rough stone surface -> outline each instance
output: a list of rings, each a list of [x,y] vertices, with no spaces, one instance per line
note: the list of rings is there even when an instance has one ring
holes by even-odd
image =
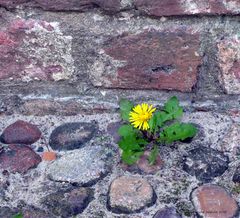
[[[236,123],[234,123],[229,130],[229,131],[225,136],[222,142],[222,144],[221,146],[223,151],[228,152],[233,155],[233,157],[237,158],[240,153],[240,125]]]
[[[83,147],[84,144],[90,140],[97,131],[98,127],[95,123],[66,123],[56,128],[52,133],[50,137],[49,143],[52,148],[58,150],[70,150],[77,149]]]
[[[113,139],[115,143],[118,143],[119,142],[121,138],[118,133],[118,129],[120,128],[121,124],[121,122],[114,122],[116,123],[112,123],[108,124],[107,129],[108,133]]]
[[[27,207],[29,208],[24,208],[22,212],[24,218],[55,218],[57,217],[52,214],[43,210],[33,207]]]
[[[187,200],[180,200],[176,205],[177,211],[178,213],[176,214],[180,215],[180,213],[182,217],[194,217],[194,216],[196,213],[195,209],[191,201]]]
[[[55,181],[60,181],[73,183],[77,183],[82,185],[91,184],[98,180],[108,172],[108,169],[106,165],[106,154],[103,148],[99,146],[87,146],[79,150],[73,151],[72,153],[66,154],[51,164],[48,169],[48,173],[51,179]]]
[[[239,40],[237,35],[235,36],[229,37],[223,40],[218,43],[218,51],[219,65],[221,70],[221,74],[219,78],[220,81],[223,87],[228,94],[240,94],[240,40]]]
[[[81,213],[88,205],[92,200],[93,198],[93,192],[91,189],[87,188],[77,188],[69,191],[59,191],[55,193],[49,195],[44,199],[42,203],[54,214],[63,218],[66,218],[74,216]]]
[[[238,206],[235,200],[221,187],[214,185],[208,184],[198,187],[192,194],[192,200],[197,211],[199,215],[200,215],[205,218],[225,218],[227,217],[232,218],[236,216],[238,211]]]
[[[37,126],[25,121],[19,120],[9,126],[5,129],[0,137],[0,141],[3,143],[8,144],[22,144],[29,145],[34,143],[39,140],[42,134],[38,127]]]
[[[232,181],[236,183],[240,183],[240,166],[238,166],[235,171],[233,176]]]
[[[185,113],[183,118],[183,122],[188,122],[193,123],[198,126],[197,127],[199,131],[197,136],[194,139],[196,146],[202,145],[206,147],[210,147],[219,151],[223,151],[221,145],[223,140],[225,136],[231,128],[233,123],[229,116],[225,116],[224,114],[220,114],[213,112],[207,112],[203,110],[205,109],[200,108],[198,112],[192,113]]]
[[[149,158],[150,152],[148,151],[147,150],[137,163],[138,168],[143,172],[149,174],[153,174],[159,171],[160,171],[164,164],[164,162],[161,158],[160,155],[158,155],[156,161],[154,165],[149,165],[148,156]]]
[[[0,179],[0,198],[4,198],[7,196],[5,194],[7,190],[9,185],[10,185],[8,181],[5,179]]]
[[[12,0],[0,0],[0,134],[9,125],[20,119],[37,124],[41,130],[43,136],[32,145],[41,155],[48,150],[46,146],[54,129],[65,123],[81,122],[98,123],[97,133],[85,144],[74,150],[58,150],[56,160],[51,162],[43,161],[34,168],[23,173],[13,173],[3,170],[0,174],[0,217],[11,217],[18,212],[28,211],[26,215],[50,218],[53,211],[57,214],[67,211],[72,213],[72,207],[65,203],[69,191],[90,185],[94,193],[94,198],[82,212],[75,217],[88,218],[153,218],[158,211],[171,207],[176,209],[179,215],[185,218],[199,217],[191,201],[191,193],[206,181],[220,185],[230,191],[239,205],[240,201],[240,187],[234,173],[238,174],[239,159],[238,138],[240,118],[239,105],[239,31],[240,27],[239,16],[239,0],[119,0]],[[106,127],[111,123],[120,122],[119,111],[119,99],[124,98],[131,100],[136,104],[145,102],[161,108],[166,100],[174,95],[178,97],[185,111],[182,121],[192,123],[200,129],[197,136],[191,140],[160,147],[160,154],[165,166],[149,173],[145,160],[142,167],[147,173],[140,170],[138,165],[136,171],[127,171],[122,168],[119,149],[117,143],[117,126]],[[112,209],[109,203],[109,192],[111,183],[121,176],[137,176],[151,184],[155,194],[152,203],[132,212],[124,212]],[[214,152],[200,152],[198,160],[190,151],[202,145],[222,152],[230,158],[227,166],[225,157]],[[63,192],[58,199],[48,207],[43,202],[48,196],[59,192]],[[192,161],[191,175],[182,169],[184,156]],[[102,146],[95,152],[88,148],[97,145]],[[128,195],[135,201],[135,196],[140,199],[139,195]],[[98,158],[103,148],[103,158]],[[30,202],[36,209],[28,208]],[[195,177],[196,171],[201,180]],[[54,171],[50,171],[56,162]],[[129,187],[123,185],[123,190]],[[238,213],[234,218],[240,217]],[[199,150],[195,150],[197,156]]]
[[[153,165],[149,165],[149,163],[148,159],[150,152],[148,151],[143,152],[145,153],[141,157],[137,162],[136,164],[132,165],[128,165],[122,162],[120,164],[121,168],[124,170],[131,172],[136,172],[142,174],[154,174],[158,172],[162,169],[164,165],[164,161],[161,158],[159,154],[156,160],[156,163]]]
[[[143,173],[140,175],[135,172],[128,172],[123,170],[119,165],[120,159],[118,147],[107,133],[107,124],[119,121],[119,113],[109,113],[89,115],[81,114],[72,116],[52,115],[45,116],[7,115],[1,115],[0,124],[0,129],[3,129],[10,124],[15,122],[16,118],[30,122],[37,123],[41,128],[43,136],[48,139],[54,129],[63,123],[82,122],[97,122],[99,126],[99,132],[104,134],[97,134],[85,147],[71,151],[64,151],[58,152],[58,158],[51,163],[43,161],[34,169],[28,171],[24,174],[6,172],[0,173],[0,203],[1,207],[7,206],[11,208],[18,208],[22,211],[29,202],[37,208],[46,211],[46,213],[52,214],[52,210],[44,205],[44,201],[47,196],[62,190],[67,190],[81,186],[91,186],[94,192],[94,198],[82,212],[76,216],[87,218],[110,218],[114,217],[129,218],[153,218],[157,211],[169,207],[174,207],[182,217],[194,217],[195,211],[190,200],[190,194],[195,188],[199,186],[199,180],[182,170],[181,165],[182,157],[194,148],[199,146],[199,141],[210,146],[220,145],[228,130],[230,131],[232,124],[227,117],[227,114],[214,113],[214,117],[210,112],[187,112],[183,119],[184,122],[190,122],[199,124],[201,133],[190,142],[185,144],[181,142],[174,144],[177,146],[161,146],[160,150],[161,158],[164,162],[164,167],[154,173]],[[151,185],[156,197],[153,197],[152,206],[148,205],[134,212],[122,212],[118,210],[111,209],[109,202],[109,192],[111,183],[117,178],[123,176],[134,177],[140,178],[146,181]],[[233,191],[234,197],[239,201],[239,186],[231,181],[238,162],[231,162],[227,171],[221,177],[215,177],[214,182]],[[104,173],[105,177],[99,177],[97,172],[97,179],[91,180],[91,173],[95,173],[99,164],[111,166],[111,170],[106,169],[107,174]],[[106,151],[102,162],[97,157],[103,148],[108,151],[111,150],[113,156],[109,156]],[[50,172],[52,165],[67,156],[67,160]],[[33,145],[37,148],[43,145],[46,152],[45,140],[39,140]],[[60,173],[64,173],[64,179],[49,179],[49,173],[61,177]],[[8,183],[3,185],[4,190],[1,194],[1,182]],[[89,155],[83,155],[82,148],[86,153],[90,152]],[[140,195],[133,195],[133,202],[136,202],[135,197]],[[97,150],[94,145],[102,145]],[[91,163],[96,159],[93,168]],[[123,191],[127,186],[125,182],[124,189],[118,189]],[[180,101],[185,105],[187,101]],[[69,183],[67,179],[73,181]],[[68,168],[64,166],[70,165]]]
[[[196,0],[156,0],[158,1],[150,0],[135,0],[131,1],[109,0],[79,0],[81,1],[67,0],[65,1],[61,0],[48,2],[47,0],[35,0],[31,1],[27,0],[18,0],[14,1],[8,0],[0,0],[0,5],[9,9],[20,7],[39,7],[45,10],[56,11],[78,11],[83,12],[88,11],[95,8],[100,8],[108,12],[119,12],[121,8],[128,9],[135,7],[138,10],[149,15],[154,16],[188,15],[197,14],[213,15],[220,14],[240,14],[239,6],[240,7],[238,0],[220,0],[216,1],[208,0],[203,0],[200,2]]]
[[[206,182],[208,182],[212,180],[212,179],[221,175],[228,169],[229,160],[228,156],[224,155],[222,152],[215,150],[211,148],[203,147],[202,146],[196,148],[189,151],[188,150],[188,155],[184,158],[183,169],[191,175],[194,176],[201,181]]]
[[[140,210],[154,203],[154,193],[153,189],[149,183],[144,179],[137,177],[123,176],[118,178],[113,181],[110,187],[109,194],[109,203],[110,209],[116,212],[123,213],[132,213]]]
[[[155,214],[153,218],[181,218],[181,216],[177,213],[175,208],[165,208],[161,210],[160,210]]]
[[[3,6],[9,8],[15,8],[19,6],[23,6],[28,7],[30,6],[35,7],[40,7],[46,10],[59,11],[86,11],[94,8],[99,7],[107,11],[118,11],[120,8],[120,0],[82,0],[78,1],[72,0],[68,0],[64,1],[64,0],[53,1],[49,2],[48,0],[35,0],[31,1],[27,0],[19,0],[15,1],[7,0],[0,0],[0,6]]]
[[[220,1],[204,0],[200,1],[196,0],[134,0],[134,3],[137,9],[149,15],[156,16],[166,16],[181,15],[204,14],[239,14],[240,12],[240,4],[238,0],[218,0]]]
[[[12,173],[17,173],[15,172],[21,173],[25,173],[30,169],[36,167],[41,161],[41,157],[34,152],[31,148],[23,145],[10,145],[4,149],[0,154],[0,167],[1,171],[7,170],[8,171]]]
[[[9,218],[11,218],[18,213],[18,210],[16,209],[12,209],[8,207],[0,207],[0,217]]]
[[[161,89],[185,91],[191,91],[192,87],[196,84],[197,78],[197,69],[201,62],[200,54],[198,54],[199,46],[199,38],[198,33],[193,33],[189,30],[186,31],[184,27],[179,29],[162,31],[152,30],[147,31],[137,34],[125,34],[112,39],[106,42],[104,48],[103,46],[104,53],[100,52],[100,58],[111,58],[113,64],[116,69],[111,74],[108,68],[110,66],[103,66],[102,59],[95,61],[92,76],[93,85],[113,88],[150,89]]]
[[[45,21],[38,20],[17,18],[9,21],[6,27],[0,28],[0,80],[8,79],[9,80],[24,81],[26,82],[34,80],[51,81],[57,81],[71,78],[74,71],[74,63],[71,52],[71,45],[72,37],[63,35],[63,34],[59,28],[58,23],[49,23]]]

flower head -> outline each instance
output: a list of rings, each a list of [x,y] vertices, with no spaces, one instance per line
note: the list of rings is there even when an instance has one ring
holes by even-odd
[[[148,130],[149,128],[149,126],[148,121],[151,119],[153,112],[157,109],[152,107],[154,106],[144,103],[143,104],[135,106],[129,114],[129,120],[134,127],[139,129],[142,130]]]

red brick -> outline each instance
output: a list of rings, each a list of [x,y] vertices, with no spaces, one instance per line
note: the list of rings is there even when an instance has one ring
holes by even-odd
[[[134,5],[135,3],[136,8],[144,13],[154,16],[163,16],[180,15],[203,14],[210,14],[208,15],[215,14],[239,14],[240,12],[240,4],[239,0],[200,0],[202,1],[196,0],[141,0],[134,0]]]
[[[73,60],[71,57],[71,38],[62,34],[57,25],[40,20],[34,20],[14,19],[9,21],[0,30],[0,80],[9,79],[28,81],[35,80],[56,80],[68,79],[74,71]]]
[[[218,43],[218,58],[219,66],[221,70],[221,74],[219,77],[220,82],[225,90],[227,94],[240,94],[240,45],[240,41],[237,37],[233,36],[234,37],[230,37],[223,40]]]
[[[99,62],[94,63],[95,67],[92,74],[92,80],[94,85],[112,88],[145,89],[160,89],[186,91],[191,91],[197,80],[197,69],[201,62],[201,58],[198,53],[199,45],[199,37],[198,33],[191,33],[190,30],[180,29],[169,31],[161,31],[153,30],[147,31],[137,34],[125,34],[106,42],[105,46],[103,47],[105,54],[100,53],[104,58],[106,55],[110,56],[114,68],[115,67],[114,62],[118,62],[117,70],[111,72],[108,70],[109,62],[101,63],[100,66],[105,64],[106,68],[97,66]]]

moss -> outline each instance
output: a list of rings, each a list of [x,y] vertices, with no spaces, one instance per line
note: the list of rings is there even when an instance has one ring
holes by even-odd
[[[185,192],[189,186],[191,184],[185,179],[184,179],[180,182],[182,183],[173,183],[173,189],[172,194],[178,196],[182,194],[182,192]]]
[[[176,206],[177,207],[177,211],[178,213],[186,216],[187,217],[192,217],[195,212],[195,211],[192,204],[189,202],[178,202]]]
[[[235,185],[232,189],[232,193],[235,194],[240,194],[240,184]]]

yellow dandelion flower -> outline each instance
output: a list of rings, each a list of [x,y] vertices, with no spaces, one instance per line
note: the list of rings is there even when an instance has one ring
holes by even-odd
[[[146,104],[147,103],[142,103],[140,106],[140,104],[134,107],[130,113],[129,114],[129,120],[132,125],[136,128],[140,129],[141,130],[147,130],[149,129],[149,125],[148,122],[152,116],[153,112],[157,109],[152,107],[154,106],[150,105]]]

